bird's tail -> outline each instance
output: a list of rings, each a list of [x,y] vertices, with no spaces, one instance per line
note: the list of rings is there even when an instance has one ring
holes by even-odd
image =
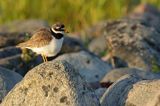
[[[26,42],[22,42],[24,43],[21,43],[15,46],[18,48],[26,48],[27,47],[27,43]]]

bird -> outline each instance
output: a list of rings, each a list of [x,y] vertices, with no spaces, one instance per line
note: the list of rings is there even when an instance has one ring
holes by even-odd
[[[69,32],[65,29],[65,25],[62,23],[58,22],[54,24],[49,28],[43,28],[39,29],[36,31],[35,32],[30,39],[17,45],[16,47],[21,48],[26,48],[31,50],[37,54],[40,54],[42,57],[44,62],[47,62],[48,61],[47,58],[48,57],[56,56],[60,51],[61,50],[64,39],[64,36]]]

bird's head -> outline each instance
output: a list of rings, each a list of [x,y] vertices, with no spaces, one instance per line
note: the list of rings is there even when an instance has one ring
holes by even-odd
[[[55,33],[62,33],[60,34],[68,33],[65,28],[65,25],[62,23],[59,22],[57,23],[53,25],[52,24],[51,30]]]

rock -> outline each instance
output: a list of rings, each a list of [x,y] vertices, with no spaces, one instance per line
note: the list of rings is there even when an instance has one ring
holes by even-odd
[[[118,57],[114,56],[112,56],[112,54],[108,52],[105,56],[102,57],[102,60],[107,62],[111,64],[110,65],[114,68],[119,68],[128,67],[128,66],[127,62],[126,62]]]
[[[101,56],[105,54],[106,50],[106,45],[107,47],[105,37],[104,36],[100,36],[94,39],[89,43],[88,47],[90,51],[96,53],[96,54]]]
[[[129,67],[143,69],[141,70],[151,71],[154,64],[155,65],[160,66],[160,54],[159,50],[160,50],[159,44],[160,46],[160,41],[157,39],[160,39],[160,34],[157,30],[152,27],[146,26],[148,25],[139,20],[134,19],[124,18],[125,19],[120,19],[106,24],[106,42],[111,44],[106,48],[112,48],[112,55],[118,57],[123,60],[127,63]]]
[[[149,4],[141,4],[137,6],[129,16],[129,18],[141,20],[143,23],[148,23],[145,25],[152,27],[153,27],[159,32],[160,32],[159,27],[160,27],[159,23],[160,23],[159,17],[160,19],[160,11],[156,8],[153,6]]]
[[[126,75],[122,77],[108,88],[100,100],[101,106],[124,106],[125,102],[125,98],[126,98],[129,91],[132,87],[133,84],[141,80],[143,80],[137,75]]]
[[[98,83],[111,68],[108,64],[104,62],[96,56],[92,54],[85,51],[79,51],[81,52],[73,53],[65,54],[55,59],[58,60],[64,60],[71,64],[80,74],[81,75],[88,81],[86,82],[94,83],[92,82],[97,82],[98,80]]]
[[[95,93],[99,99],[102,97],[106,90],[106,88],[99,88],[95,90]]]
[[[125,105],[127,97],[128,97],[128,93],[132,90],[132,88],[134,85],[135,84],[140,81],[145,80],[152,80],[156,78],[146,77],[145,79],[140,76],[136,74],[128,75],[129,74],[122,76],[122,77],[109,87],[104,94],[100,100],[101,106],[125,106]],[[127,106],[132,106],[130,105],[126,105]]]
[[[159,53],[160,47],[159,48],[160,41],[157,39],[160,39],[160,28],[159,30],[160,24],[160,11],[152,6],[147,4],[143,4],[139,6],[128,16],[114,21],[110,20],[102,23],[101,22],[96,25],[87,32],[86,30],[87,35],[95,35],[97,35],[93,37],[91,36],[91,42],[89,45],[89,49],[99,54],[99,52],[104,53],[108,52],[106,53],[111,52],[110,48],[111,50],[112,48],[113,56],[123,60],[126,64],[127,62],[129,67],[138,68],[143,69],[141,70],[151,71],[154,65],[155,65],[160,68],[160,51]],[[103,35],[107,39],[105,43],[103,43]],[[107,51],[103,51],[104,48],[107,48]],[[101,40],[102,38],[102,44],[97,42],[101,42],[100,38]],[[103,45],[107,43],[106,47]],[[110,41],[110,47],[108,44]],[[95,34],[94,33],[94,32],[99,32]]]
[[[136,7],[135,8],[131,14],[136,13],[134,14],[139,14],[150,13],[158,16],[159,14],[160,16],[160,11],[152,5],[144,3],[141,4]]]
[[[95,94],[90,88],[84,80],[73,68],[70,64],[64,61],[52,61],[50,62],[44,63],[36,67],[28,72],[22,81],[13,88],[4,99],[1,105],[2,106],[11,106],[9,105],[15,106],[19,105],[28,106],[79,106],[99,106],[99,102]]]
[[[149,80],[141,81],[133,85],[133,87],[129,92],[127,97],[126,100],[125,106],[132,106],[130,105],[135,106],[159,106],[160,104],[160,98],[159,100],[160,94],[160,79],[156,80]]]
[[[32,58],[30,57],[28,57],[32,59],[26,60],[23,60],[21,54],[17,54],[12,56],[11,56],[0,59],[0,66],[7,68],[18,73],[23,76],[28,72],[28,70],[34,67],[42,62],[42,58],[40,56],[34,57],[32,55]]]
[[[22,79],[22,76],[17,73],[12,71],[5,68],[0,67],[0,101],[2,101],[2,100],[7,94],[15,85],[17,83]]]
[[[0,32],[11,32],[9,33],[16,32],[30,32],[30,33],[40,28],[44,27],[48,27],[48,23],[44,21],[38,20],[23,20],[25,21],[21,20],[16,20],[18,21],[14,21],[10,23],[3,25],[0,26]]]
[[[13,46],[25,40],[26,38],[26,34],[28,33],[20,33],[14,32],[16,33],[0,33],[0,48],[6,47],[9,46]]]
[[[9,47],[1,48],[0,51],[0,59],[3,58],[4,58],[16,55],[21,53],[20,49],[13,47],[15,46],[11,46]]]
[[[107,73],[100,82],[102,83],[100,84],[104,87],[108,87],[113,83],[115,82],[121,77],[128,74],[129,75],[136,74],[140,76],[141,78],[146,79],[152,79],[156,78],[154,79],[158,78],[156,79],[160,78],[160,75],[159,74],[151,73],[153,72],[148,72],[134,68],[116,68],[118,69],[114,69]]]
[[[66,53],[77,52],[82,50],[86,50],[84,46],[80,40],[70,37],[66,36],[64,39],[63,45],[60,53],[62,54]]]
[[[12,70],[15,70],[22,61],[21,58],[20,54],[18,54],[13,56],[12,56],[1,59],[0,60],[0,66],[8,68]]]

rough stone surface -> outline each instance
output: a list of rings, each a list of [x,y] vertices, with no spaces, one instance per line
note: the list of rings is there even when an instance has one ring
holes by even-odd
[[[12,70],[16,70],[21,62],[22,62],[20,54],[19,54],[12,56],[0,59],[0,66],[11,69]]]
[[[112,51],[112,57],[117,57],[127,63],[129,67],[131,67],[143,69],[147,71],[151,71],[153,65],[160,67],[160,50],[159,45],[160,43],[158,39],[160,39],[160,28],[159,30],[160,24],[160,11],[154,7],[150,5],[146,4],[141,4],[143,5],[140,5],[128,16],[124,18],[113,21],[111,20],[101,23],[97,24],[97,25],[90,29],[92,31],[91,29],[97,28],[97,30],[96,30],[92,32],[96,32],[98,30],[98,34],[97,32],[96,35],[99,38],[92,37],[94,38],[89,45],[89,50],[96,51],[97,47],[100,51],[100,48],[97,42],[101,39],[102,35],[106,36],[107,51],[110,52]],[[109,42],[112,45],[108,45]],[[103,54],[106,51],[102,51]],[[104,46],[105,45],[101,46],[104,47]]]
[[[30,33],[40,28],[44,27],[48,27],[48,23],[44,21],[38,20],[27,20],[21,21],[23,20],[16,20],[18,21],[14,21],[10,23],[3,25],[0,26],[0,32],[11,32],[9,33],[14,32],[30,32]]]
[[[3,58],[13,56],[21,53],[21,50],[17,48],[13,47],[15,46],[11,46],[9,47],[1,48],[0,51],[0,59]]]
[[[85,51],[81,51],[76,53],[65,54],[55,59],[58,60],[65,60],[71,64],[76,70],[77,71],[88,81],[86,82],[95,82],[100,81],[103,77],[111,68],[108,64],[104,62],[96,56],[92,54]]]
[[[5,68],[0,67],[0,102],[5,96],[15,85],[17,83],[22,79],[22,76],[17,73],[12,71]]]
[[[133,85],[133,88],[129,91],[126,101],[125,106],[160,106],[160,81],[159,79],[157,80],[149,80],[141,81]]]
[[[44,63],[40,65],[29,71],[21,82],[14,87],[4,99],[1,105],[2,106],[53,106],[99,106],[99,102],[95,94],[90,88],[81,76],[73,69],[71,65],[64,61],[52,61],[50,62]]]
[[[5,32],[7,33],[2,32],[4,33],[0,33],[0,48],[9,46],[13,46],[25,40],[26,34],[28,33],[23,33],[15,32],[11,33]]]
[[[82,50],[86,50],[84,46],[80,40],[70,37],[66,36],[64,39],[64,40],[61,51],[59,52],[62,54],[66,53],[77,52]]]
[[[105,88],[99,88],[95,90],[95,93],[99,99],[101,98],[107,89]]]
[[[142,80],[147,80],[147,78],[144,79],[140,76],[136,74],[132,75],[126,75],[122,77],[108,88],[100,100],[101,106],[124,106],[126,102],[126,100],[128,96],[128,94],[133,87],[135,83],[136,83]],[[153,80],[154,78],[153,79],[149,78],[149,80]],[[127,106],[131,106],[133,105],[129,105]]]
[[[42,60],[41,56],[35,56],[37,57],[33,56],[31,58],[31,56],[27,54],[28,55],[24,57],[28,58],[30,59],[26,60],[23,58],[24,56],[20,54],[16,54],[16,55],[11,56],[0,59],[0,66],[7,68],[16,72],[23,76],[28,72],[28,70],[36,66],[42,62]]]
[[[159,38],[160,40],[160,34],[157,30],[152,27],[148,26],[146,21],[142,21],[135,19],[123,18],[125,19],[120,19],[115,21],[109,22],[106,25],[106,37],[107,41],[105,42],[109,42],[111,46],[110,48],[112,48],[112,55],[118,57],[123,60],[127,63],[129,67],[133,67],[143,69],[141,70],[151,71],[153,64],[159,65],[160,63],[160,51],[159,53],[160,47],[159,48],[160,43]]]
[[[105,36],[100,36],[94,39],[90,42],[88,47],[90,51],[91,51],[99,55],[103,55],[103,52],[107,51],[106,50],[107,44],[106,43]]]
[[[136,74],[140,76],[141,78],[146,79],[152,79],[156,78],[154,79],[158,78],[156,79],[160,78],[160,75],[155,73],[149,72],[148,72],[134,68],[116,68],[118,69],[114,69],[109,72],[103,77],[101,81],[100,81],[102,86],[107,87],[108,84],[111,84],[115,82],[121,77],[127,74],[132,75],[132,74]]]
[[[147,23],[148,26],[153,27],[159,32],[160,32],[160,28],[159,30],[160,24],[159,25],[160,21],[159,18],[160,20],[160,11],[156,8],[153,6],[149,4],[139,4],[141,5],[137,6],[129,16],[129,18],[136,19],[138,19],[142,21],[146,21],[144,22]]]

